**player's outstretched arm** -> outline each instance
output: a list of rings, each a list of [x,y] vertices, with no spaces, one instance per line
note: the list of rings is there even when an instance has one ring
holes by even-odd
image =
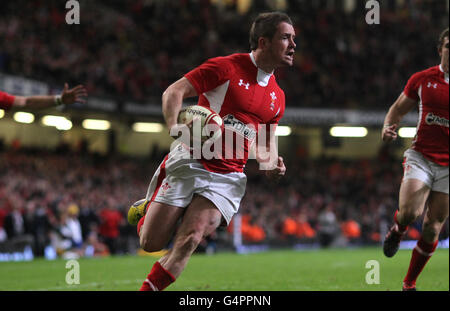
[[[13,106],[19,107],[36,108],[45,108],[57,105],[70,105],[76,102],[85,103],[88,95],[86,90],[83,85],[79,85],[69,90],[68,84],[66,82],[63,90],[60,95],[52,96],[39,95],[27,96],[15,96],[14,102]]]
[[[390,108],[385,118],[384,122],[381,136],[383,141],[389,142],[395,140],[397,137],[397,133],[396,131],[400,122],[403,117],[417,105],[416,101],[408,97],[402,92],[398,98]]]

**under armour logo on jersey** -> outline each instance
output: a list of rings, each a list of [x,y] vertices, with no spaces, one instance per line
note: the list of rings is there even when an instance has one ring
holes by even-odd
[[[245,90],[246,88],[248,91],[250,84],[248,83],[244,83],[242,78],[241,80],[240,78],[240,80],[238,84],[240,86],[245,86]]]
[[[434,86],[432,87],[436,89],[437,87],[437,83],[431,84],[433,83],[429,82],[428,83],[427,87],[430,88],[432,86]]]

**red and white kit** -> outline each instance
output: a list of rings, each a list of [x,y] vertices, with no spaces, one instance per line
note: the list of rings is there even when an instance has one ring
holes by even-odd
[[[405,152],[404,171],[404,179],[413,178],[421,180],[426,184],[434,191],[449,193],[449,82],[448,74],[444,73],[441,66],[435,66],[414,74],[409,80],[404,90],[405,95],[419,103],[419,115],[417,127],[417,132],[410,149]]]
[[[244,154],[227,160],[227,147],[224,138],[227,133],[222,136],[222,159],[200,160],[206,169],[217,173],[242,172],[248,159],[249,145],[256,137],[260,125],[267,125],[265,129],[269,131],[270,124],[277,124],[283,115],[285,108],[285,98],[284,93],[278,85],[273,74],[265,72],[257,68],[253,54],[235,54],[225,57],[220,57],[211,59],[185,75],[194,87],[199,95],[199,105],[210,108],[219,114],[224,120],[225,132],[232,131],[236,135],[244,136],[244,144],[242,150]],[[235,147],[234,153],[239,152],[240,146]]]
[[[202,195],[212,201],[221,212],[228,224],[233,215],[237,212],[242,198],[245,193],[246,177],[243,171],[249,156],[249,146],[256,137],[261,124],[268,125],[265,129],[269,132],[269,124],[277,125],[285,110],[285,98],[284,93],[278,85],[273,74],[265,72],[258,68],[252,54],[244,53],[210,59],[185,75],[199,95],[198,105],[210,108],[219,114],[224,121],[225,131],[232,131],[234,136],[240,135],[244,142],[242,149],[243,155],[238,155],[238,147],[232,151],[235,156],[230,158],[226,156],[227,148],[225,142],[226,132],[222,137],[222,157],[209,160],[203,159],[197,160],[185,155],[190,151],[180,145],[173,149],[167,156],[156,172],[149,186],[146,198],[159,202],[184,208],[189,204],[194,194]]]
[[[6,110],[10,109],[14,102],[14,99],[15,97],[5,92],[0,91],[0,109],[2,109]]]

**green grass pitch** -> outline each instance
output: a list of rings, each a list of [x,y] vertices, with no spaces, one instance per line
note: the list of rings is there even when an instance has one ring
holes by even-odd
[[[182,275],[166,290],[177,291],[350,291],[396,291],[401,290],[402,281],[406,273],[412,250],[400,250],[395,257],[388,259],[383,256],[381,248],[377,248],[341,249],[296,251],[290,250],[271,251],[244,255],[229,253],[220,253],[213,255],[194,254]],[[39,258],[29,262],[0,262],[0,290],[5,291],[64,291],[68,290],[87,291],[137,291],[158,257],[146,256],[118,256],[102,258],[79,258],[80,285],[67,285],[66,274],[71,270],[66,268],[66,260],[47,261]],[[418,290],[435,291],[449,291],[449,249],[438,249],[428,263],[418,280]],[[379,284],[366,284],[366,275],[372,268],[366,268],[366,263],[370,260],[379,261]]]

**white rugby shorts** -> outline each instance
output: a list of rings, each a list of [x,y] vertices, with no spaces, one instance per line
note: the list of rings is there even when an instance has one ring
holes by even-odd
[[[194,194],[200,195],[210,200],[222,214],[228,225],[235,213],[237,213],[242,199],[245,193],[247,179],[245,173],[235,172],[224,174],[211,172],[205,169],[201,163],[191,157],[188,150],[180,144],[169,153],[162,162],[156,171],[149,185],[146,197],[147,200],[166,204],[182,208],[187,207],[192,200]]]
[[[404,154],[404,163],[403,161],[404,174],[403,179],[416,179],[420,180],[426,184],[432,191],[441,192],[449,194],[449,167],[439,165],[427,159],[420,153],[412,149],[407,149]]]

